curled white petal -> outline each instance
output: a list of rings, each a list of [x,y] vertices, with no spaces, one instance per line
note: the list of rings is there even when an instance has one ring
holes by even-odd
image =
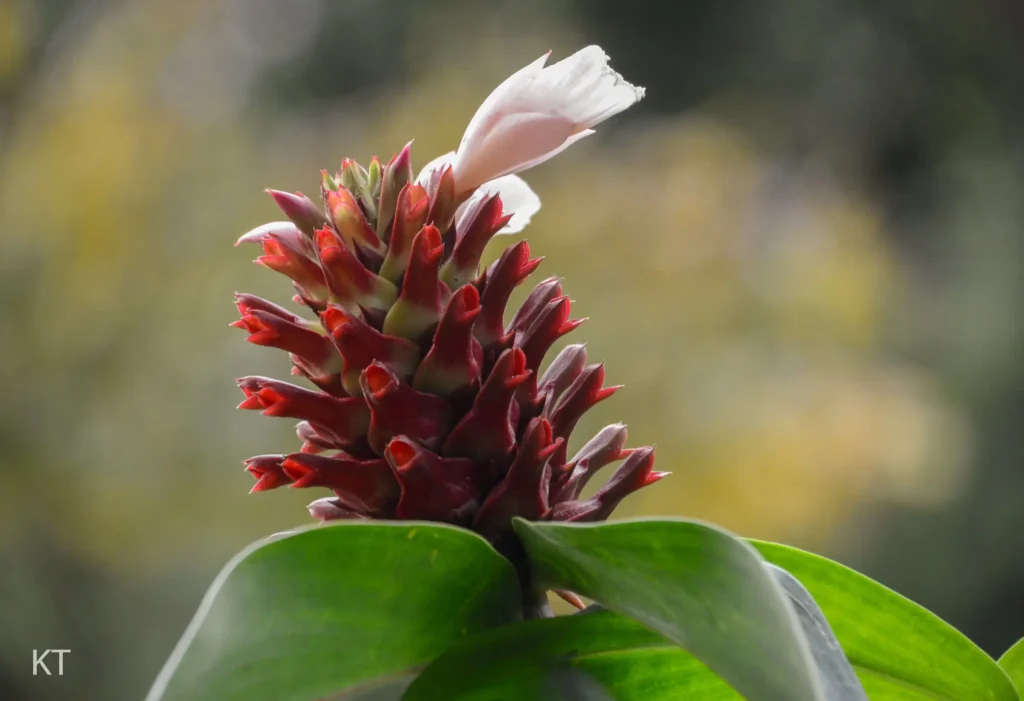
[[[644,90],[627,82],[608,65],[608,57],[600,47],[589,46],[550,67],[544,67],[547,54],[510,76],[489,95],[470,121],[453,162],[456,184],[460,191],[469,191],[488,181],[538,165],[592,132],[592,127],[626,109],[643,97]]]
[[[515,175],[508,175],[493,180],[478,188],[470,198],[460,206],[456,214],[456,227],[461,228],[462,218],[473,211],[475,204],[494,194],[498,194],[501,198],[503,212],[513,213],[511,220],[498,233],[498,235],[520,233],[529,223],[533,215],[537,213],[541,207],[540,199],[523,179]]]
[[[428,162],[421,170],[417,177],[415,182],[425,187],[430,182],[431,174],[435,171],[439,171],[454,160],[455,155],[455,151],[450,151]]]

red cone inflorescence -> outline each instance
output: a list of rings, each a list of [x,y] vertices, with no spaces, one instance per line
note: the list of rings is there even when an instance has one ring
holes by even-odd
[[[316,519],[415,519],[445,522],[472,529],[497,543],[507,540],[514,515],[533,520],[592,521],[605,519],[625,496],[660,479],[651,448],[627,449],[625,425],[608,425],[572,456],[566,451],[571,433],[584,412],[616,391],[604,385],[604,366],[588,363],[584,345],[568,345],[541,371],[549,348],[582,322],[571,318],[571,304],[556,277],[540,281],[515,313],[505,311],[511,294],[538,266],[525,240],[512,245],[489,267],[479,270],[483,249],[510,220],[499,196],[456,195],[451,166],[442,167],[417,184],[413,179],[408,145],[385,165],[374,159],[367,170],[347,159],[338,174],[322,173],[322,208],[300,193],[268,191],[289,220],[260,226],[238,240],[262,245],[263,255],[255,261],[292,279],[296,300],[313,314],[311,320],[252,294],[235,295],[241,319],[232,324],[247,331],[250,342],[287,351],[294,374],[309,382],[303,386],[264,377],[244,377],[237,381],[246,398],[239,407],[296,420],[302,448],[293,454],[261,455],[244,461],[256,481],[253,492],[285,486],[325,488],[334,495],[314,501],[308,509]],[[606,484],[586,500],[580,492],[599,469],[622,460]]]

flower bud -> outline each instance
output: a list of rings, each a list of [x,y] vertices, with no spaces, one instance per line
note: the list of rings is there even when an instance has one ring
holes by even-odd
[[[434,395],[419,392],[403,382],[385,365],[375,361],[363,371],[361,378],[362,392],[370,408],[371,417],[368,434],[369,444],[380,455],[389,441],[397,435],[405,435],[432,449],[439,447],[450,427],[451,408],[447,401]]]
[[[511,518],[516,515],[531,520],[541,520],[549,515],[548,494],[550,479],[550,460],[563,442],[561,438],[554,437],[551,425],[542,417],[531,421],[526,430],[518,452],[504,479],[490,494],[480,509],[474,522],[474,528],[484,534],[492,537],[511,528]]]
[[[545,402],[547,406],[552,408],[564,392],[579,376],[583,371],[586,365],[587,356],[585,344],[573,344],[566,347],[558,354],[538,381],[537,393]]]
[[[469,460],[456,458],[442,458],[404,436],[399,436],[389,442],[385,452],[385,456],[401,486],[401,496],[395,510],[396,518],[440,521],[452,523],[466,523],[478,506],[476,500],[483,487],[480,479],[481,470]]]
[[[555,277],[549,277],[536,285],[527,296],[523,303],[514,315],[508,327],[515,332],[517,339],[521,338],[548,303],[563,296],[563,292],[560,279]]]
[[[387,334],[400,336],[417,341],[439,321],[442,310],[442,284],[438,278],[440,261],[444,252],[440,234],[435,226],[427,226],[414,237],[409,263],[404,276],[400,296],[385,318],[382,329]]]
[[[290,483],[291,479],[287,476],[282,467],[282,463],[285,457],[284,455],[259,455],[244,460],[245,469],[257,479],[257,483],[251,488],[250,493],[254,493],[271,490]]]
[[[383,256],[385,247],[376,234],[365,216],[364,212],[352,191],[343,186],[333,190],[324,190],[325,201],[336,230],[341,236],[345,243],[354,249],[361,246]]]
[[[252,344],[263,346],[277,348],[299,357],[310,367],[315,368],[318,376],[333,375],[341,370],[341,359],[329,338],[303,325],[262,310],[250,309],[242,318],[233,325],[244,329],[250,334],[247,339]]]
[[[548,302],[538,310],[526,329],[517,330],[515,345],[522,348],[527,358],[527,366],[536,372],[545,354],[559,338],[582,324],[585,319],[569,320],[571,304],[567,297],[561,296]]]
[[[330,293],[322,268],[290,239],[274,234],[269,234],[262,239],[264,255],[257,258],[254,262],[285,275],[293,280],[303,298],[311,301],[315,304],[320,304],[326,301]]]
[[[484,348],[506,341],[504,317],[508,301],[514,289],[539,266],[542,258],[530,259],[530,250],[527,242],[522,241],[506,250],[486,272],[483,278],[481,300],[481,312],[473,331]]]
[[[354,313],[358,313],[361,308],[379,310],[383,311],[389,309],[398,296],[398,291],[393,284],[368,270],[355,254],[350,246],[329,229],[323,229],[316,232],[315,242],[318,248],[321,263],[327,274],[326,279],[332,294],[332,299]]]
[[[411,162],[411,141],[403,147],[400,153],[393,157],[384,168],[381,181],[379,201],[379,209],[377,217],[377,233],[379,237],[388,242],[391,222],[395,214],[395,209],[399,193],[409,183],[413,182],[413,174]]]
[[[414,237],[422,230],[428,216],[429,199],[423,187],[417,184],[407,184],[399,194],[388,246],[388,250],[380,270],[380,275],[397,284],[401,282],[407,267]]]
[[[590,500],[565,502],[554,506],[552,510],[552,519],[559,521],[574,521],[581,522],[605,520],[625,497],[642,488],[658,481],[671,473],[653,471],[654,459],[654,448],[645,447],[635,450],[617,470],[605,485]]]
[[[603,387],[605,375],[603,363],[587,367],[566,391],[564,396],[551,413],[551,423],[556,436],[568,438],[580,418],[591,408],[616,392],[621,386]],[[565,463],[565,446],[563,445],[556,460],[557,463]]]
[[[370,195],[371,201],[374,205],[374,211],[376,211],[376,203],[379,199],[382,177],[382,167],[380,161],[377,156],[373,156],[367,171],[368,175],[368,179],[367,189]]]
[[[509,222],[513,215],[502,215],[502,200],[495,195],[489,198],[477,200],[468,211],[461,213],[456,223],[456,238],[452,254],[442,270],[441,279],[453,289],[466,283],[476,276],[478,266],[485,248],[490,239]]]
[[[430,194],[430,206],[427,221],[436,226],[441,232],[449,232],[459,203],[455,189],[455,182],[452,168],[449,166],[442,169],[427,189]]]
[[[288,417],[308,421],[321,433],[344,444],[355,440],[364,435],[369,427],[369,412],[365,402],[361,397],[339,398],[320,392],[308,390],[289,383],[262,377],[252,376],[239,379],[238,383],[246,398],[238,408],[254,410],[261,409],[264,416]]]
[[[527,369],[525,356],[520,349],[513,348],[502,352],[479,392],[470,410],[452,430],[443,446],[443,455],[467,457],[481,462],[505,457],[511,454],[516,446],[516,430],[519,417],[513,402],[517,389],[529,378],[531,371]]]
[[[382,363],[398,376],[407,379],[411,377],[419,361],[420,351],[418,345],[404,338],[386,335],[375,329],[359,317],[353,315],[336,306],[330,306],[321,316],[330,333],[331,337],[343,360],[342,383],[348,393],[353,396],[361,395],[360,378],[364,370],[375,361]]]
[[[327,170],[321,170],[321,188],[322,192],[337,190],[340,186],[336,178],[330,174]]]
[[[296,426],[296,435],[303,443],[301,452],[317,454],[327,450],[340,449],[344,447],[342,445],[321,434],[307,421],[301,421]]]
[[[292,481],[291,488],[302,488],[321,487],[333,490],[342,503],[353,509],[369,515],[386,514],[392,512],[399,495],[399,486],[386,461],[381,459],[357,460],[344,452],[331,456],[297,453],[287,456],[281,467]]]
[[[302,233],[311,238],[315,230],[327,224],[326,217],[320,208],[311,200],[300,192],[292,193],[270,189],[265,190],[271,196],[282,211],[295,225]]]
[[[297,324],[303,324],[307,323],[304,319],[288,310],[274,303],[254,295],[243,293],[235,293],[235,303],[240,315],[244,316],[256,310],[267,312],[274,315]],[[230,325],[238,328],[239,323],[236,321]]]
[[[480,311],[479,294],[474,287],[468,285],[461,288],[451,297],[439,323],[430,349],[417,370],[412,384],[415,389],[448,397],[460,390],[476,387],[480,379],[482,356],[481,346],[473,336],[473,325]]]
[[[554,477],[558,487],[553,502],[561,502],[577,499],[587,483],[600,469],[609,464],[627,457],[634,451],[625,449],[627,437],[626,425],[614,424],[604,428],[581,448],[571,461],[566,463]]]
[[[341,164],[338,180],[342,188],[351,193],[358,202],[366,216],[372,219],[376,217],[377,207],[372,195],[372,188],[369,181],[369,173],[353,159],[344,159]]]

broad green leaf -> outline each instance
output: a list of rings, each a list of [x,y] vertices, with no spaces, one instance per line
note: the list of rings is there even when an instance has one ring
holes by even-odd
[[[184,635],[150,691],[148,700],[229,701],[310,701],[318,699],[391,701],[398,698],[419,669],[452,645],[474,633],[519,619],[521,600],[516,574],[510,564],[482,539],[468,531],[436,524],[365,522],[315,528],[256,544],[239,554],[217,577]]]
[[[786,546],[761,542],[752,543],[771,562],[795,576],[808,590],[826,617],[872,701],[1019,701],[1012,683],[996,662],[954,628],[923,608],[865,576],[827,559]]]
[[[530,621],[479,634],[455,647],[429,665],[411,687],[402,701],[425,701],[442,698],[454,701],[512,701],[518,699],[549,699],[557,701],[655,701],[691,698],[703,701],[740,701],[740,696],[692,655],[657,633],[628,618],[605,610],[540,621]],[[809,639],[817,644],[819,666],[829,671],[825,684],[828,701],[863,700],[867,699],[822,615],[804,588],[790,575],[769,565],[798,609]]]
[[[527,621],[480,633],[449,650],[428,666],[407,691],[402,701],[521,701],[525,700],[548,701],[674,701],[678,699],[699,699],[703,701],[743,701],[737,693],[683,648],[639,623],[609,610],[548,619]]]
[[[599,524],[529,523],[518,519],[514,525],[525,547],[538,585],[548,588],[569,589],[639,621],[682,645],[750,701],[822,701],[825,697],[803,633],[793,610],[760,556],[744,542],[715,527],[687,520],[638,520]]]
[[[831,701],[868,701],[861,684],[822,612],[805,587],[788,572],[772,564],[766,564],[792,604],[809,645],[823,684],[826,697]]]
[[[1024,700],[1024,639],[1022,639],[1014,645],[999,659],[998,663],[1006,672],[1009,675],[1016,687],[1020,698]]]

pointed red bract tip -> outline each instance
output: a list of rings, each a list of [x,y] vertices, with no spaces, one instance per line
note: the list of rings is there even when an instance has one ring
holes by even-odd
[[[456,194],[456,186],[452,164],[447,164],[439,170],[435,170],[431,174],[428,189],[431,193],[431,200],[428,221],[436,224],[443,230],[448,230],[454,217],[457,205]]]
[[[361,379],[361,388],[369,406],[370,416],[368,439],[370,447],[378,454],[382,454],[388,442],[396,436],[405,436],[431,449],[440,445],[451,426],[451,407],[447,400],[438,396],[421,392],[402,382],[384,365],[376,362],[363,372]]]
[[[416,338],[440,318],[442,307],[442,284],[439,279],[439,267],[444,251],[440,233],[436,227],[427,225],[414,237],[408,264],[405,270],[398,303],[389,312],[383,327],[384,332],[411,338]],[[409,325],[407,317],[410,307],[427,311],[429,316],[420,313],[416,324]]]
[[[237,409],[252,410],[262,409],[263,405],[258,396],[254,394],[254,395],[248,397],[236,407]]]
[[[265,190],[272,198],[285,215],[305,234],[311,235],[315,229],[326,223],[326,217],[320,208],[311,200],[300,192],[290,193],[269,188]]]
[[[329,305],[321,314],[321,319],[329,333],[333,334],[341,329],[348,324],[353,322],[353,318],[351,314],[338,305]]]
[[[505,310],[513,290],[540,264],[541,258],[530,260],[530,250],[527,241],[522,241],[507,249],[486,271],[475,284],[482,287],[481,296],[481,315],[476,324],[474,333],[484,347],[506,342],[506,330],[504,322]]]
[[[509,367],[503,381],[504,386],[509,389],[515,389],[524,383],[534,372],[527,367],[527,361],[525,353],[519,348],[514,348],[509,350]]]
[[[309,487],[315,472],[308,466],[297,462],[290,458],[283,461],[282,466],[283,471],[292,481],[291,488],[304,488]]]
[[[623,385],[613,385],[601,389],[594,393],[594,403],[599,402],[609,397],[625,386]]]
[[[386,449],[386,456],[396,471],[403,471],[407,470],[417,454],[416,447],[407,439],[403,437],[396,437],[389,442]]]
[[[400,151],[397,155],[393,156],[388,165],[397,168],[411,167],[411,147],[414,140],[410,140]]]
[[[367,388],[372,395],[377,398],[397,388],[398,380],[384,365],[374,360],[363,372]]]
[[[271,490],[289,483],[290,479],[282,468],[283,455],[261,455],[249,458],[244,461],[245,469],[257,479],[257,483],[251,488],[250,493],[254,493]]]
[[[476,288],[471,285],[464,285],[455,291],[449,303],[449,308],[445,311],[446,316],[452,316],[453,320],[461,324],[467,324],[473,321],[480,314],[480,296]]]
[[[479,384],[483,354],[481,346],[473,336],[473,322],[479,314],[479,294],[474,287],[467,285],[457,290],[452,296],[442,314],[434,334],[431,346],[415,374],[413,380],[413,388],[444,396],[450,396]]]
[[[314,239],[318,251],[322,257],[333,248],[340,248],[341,244],[333,230],[327,228],[319,229],[314,232]]]
[[[652,471],[647,477],[642,480],[641,486],[648,486],[670,475],[672,472],[664,471],[662,472]]]
[[[414,239],[413,244],[414,256],[418,254],[419,259],[427,263],[432,264],[438,262],[443,254],[443,245],[441,236],[437,227],[433,225],[426,225],[417,235]]]

